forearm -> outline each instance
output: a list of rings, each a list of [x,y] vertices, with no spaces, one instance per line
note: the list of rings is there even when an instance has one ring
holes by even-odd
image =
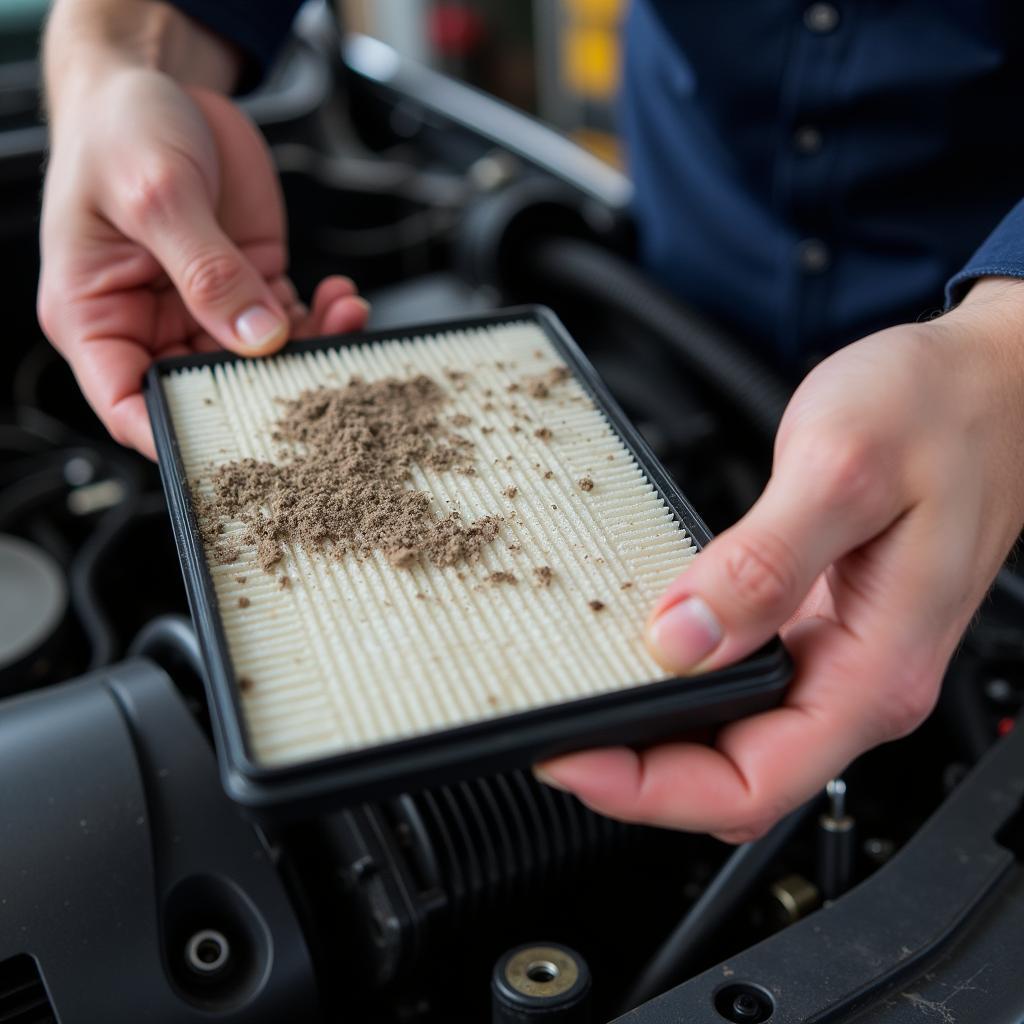
[[[241,59],[237,49],[172,6],[155,0],[57,0],[48,22],[43,46],[46,99],[51,122],[59,121],[63,109],[76,97],[87,96],[98,75],[120,68],[148,68],[162,71],[183,84],[202,85],[225,92],[231,91],[240,73]]]

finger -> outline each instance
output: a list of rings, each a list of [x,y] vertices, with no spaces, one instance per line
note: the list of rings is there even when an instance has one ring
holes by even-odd
[[[71,366],[84,396],[113,438],[121,444],[135,449],[152,460],[157,458],[148,414],[141,391],[143,379],[152,359],[148,352],[131,339],[113,338],[93,338],[82,341],[77,348]]]
[[[348,278],[337,277],[324,279],[315,291],[311,310],[297,330],[297,338],[346,333],[363,328],[366,324],[370,310],[369,304],[362,298],[354,294],[354,286]]]
[[[157,454],[149,414],[143,396],[139,393],[125,396],[110,408],[106,426],[113,437],[121,443],[136,450],[151,461],[157,462]]]
[[[193,319],[225,347],[243,355],[256,356],[276,351],[286,342],[289,324],[284,309],[268,283],[218,225],[206,186],[199,173],[180,167],[134,189],[118,212],[124,232],[151,252],[165,270]]]
[[[312,303],[311,330],[316,333],[323,334],[344,333],[360,329],[365,326],[370,310],[368,303],[357,295],[356,285],[349,277],[335,275],[322,280],[315,290]]]
[[[563,757],[542,765],[540,777],[570,791],[595,811],[623,820],[719,835],[734,841],[746,841],[766,832],[778,819],[810,798],[830,778],[840,773],[854,757],[877,741],[874,725],[878,713],[864,693],[860,670],[871,671],[876,665],[864,665],[859,640],[844,633],[841,626],[821,619],[802,624],[792,641],[802,669],[794,685],[792,704],[734,723],[721,730],[714,748],[692,743],[670,743],[641,752],[624,749],[601,750]]]
[[[342,275],[330,275],[322,280],[316,288],[314,292],[312,305],[314,309],[322,309],[338,299],[358,295],[358,290],[352,279]]]
[[[283,309],[289,309],[297,305],[302,305],[293,283],[288,277],[282,275],[270,281],[271,290]]]
[[[881,533],[901,512],[902,497],[886,464],[845,441],[829,443],[817,438],[813,444],[791,444],[782,456],[762,497],[740,522],[714,540],[667,590],[655,608],[647,627],[647,643],[655,659],[670,672],[681,673],[713,669],[741,658],[765,643],[798,608],[819,576],[833,561]]]
[[[366,326],[370,312],[370,308],[367,302],[360,297],[348,297],[339,299],[333,302],[323,311],[318,328],[318,332],[325,335],[342,334],[360,330]]]

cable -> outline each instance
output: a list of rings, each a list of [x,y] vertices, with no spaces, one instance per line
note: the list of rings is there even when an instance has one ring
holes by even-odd
[[[774,826],[765,836],[736,848],[703,893],[665,941],[631,989],[619,1012],[624,1014],[668,989],[683,973],[694,952],[748,896],[761,879],[769,864],[802,824],[817,802],[815,798],[793,812]]]
[[[96,528],[78,550],[69,568],[69,584],[72,606],[93,648],[88,671],[93,671],[111,663],[114,659],[118,644],[116,633],[102,607],[96,583],[96,574],[102,560],[117,540],[121,532],[136,515],[151,514],[163,508],[163,500],[161,495],[148,495],[128,499],[104,514]]]
[[[165,614],[151,621],[140,630],[130,645],[127,652],[130,657],[148,657],[170,671],[179,663],[184,663],[200,680],[205,681],[205,668],[197,637],[191,620],[186,616],[178,614]]]
[[[654,333],[696,375],[713,388],[749,421],[767,444],[772,442],[791,391],[776,373],[725,332],[648,280],[643,273],[609,250],[581,240],[565,237],[543,241],[528,251],[527,258],[536,278],[591,298],[595,304],[611,308]]]

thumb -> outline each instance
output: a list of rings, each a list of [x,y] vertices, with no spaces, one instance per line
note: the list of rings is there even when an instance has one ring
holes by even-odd
[[[783,458],[758,502],[741,521],[715,539],[671,585],[656,606],[647,626],[646,639],[652,654],[666,670],[679,674],[718,668],[742,658],[769,640],[800,606],[817,579],[835,561],[879,534],[896,518],[900,505],[896,487],[890,487],[885,473],[860,456],[832,450],[819,459]]]
[[[265,279],[218,225],[207,188],[198,172],[180,169],[163,175],[139,189],[130,206],[128,234],[151,253],[162,266],[194,319],[219,343],[243,356],[262,356],[282,348],[289,334],[289,319]]]

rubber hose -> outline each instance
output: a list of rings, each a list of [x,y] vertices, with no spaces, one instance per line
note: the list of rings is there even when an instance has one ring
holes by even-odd
[[[201,680],[205,680],[205,668],[196,634],[192,622],[187,616],[178,614],[165,614],[151,621],[138,632],[128,649],[129,656],[150,658],[166,669],[174,669],[176,660],[182,662]]]
[[[692,954],[753,891],[771,862],[804,821],[817,802],[815,798],[785,817],[761,838],[737,847],[699,898],[661,946],[630,991],[621,1009],[624,1014],[665,991],[681,977]]]
[[[592,299],[595,304],[611,308],[658,336],[690,371],[737,409],[768,445],[772,443],[791,391],[779,375],[720,328],[646,278],[642,272],[611,251],[582,240],[564,237],[543,240],[528,252],[528,262],[539,279]]]

